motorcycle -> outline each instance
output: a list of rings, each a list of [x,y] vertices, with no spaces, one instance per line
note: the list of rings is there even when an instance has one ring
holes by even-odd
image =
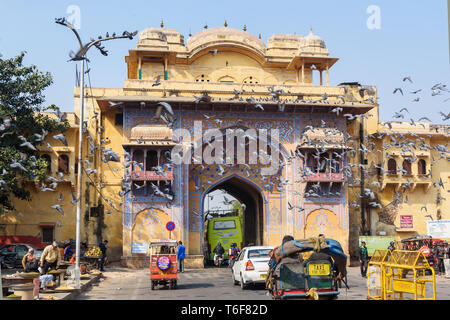
[[[215,254],[214,257],[214,262],[215,266],[219,267],[220,268],[222,266],[223,262],[223,254]]]
[[[232,268],[234,264],[238,259],[238,256],[240,255],[237,255],[235,256],[231,259],[229,259],[229,268]]]
[[[11,269],[15,268],[16,264],[16,254],[14,253],[0,253],[0,264],[2,268]]]

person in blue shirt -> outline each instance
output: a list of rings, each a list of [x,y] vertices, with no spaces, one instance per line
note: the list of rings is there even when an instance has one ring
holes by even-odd
[[[178,272],[184,272],[184,266],[185,252],[185,248],[182,244],[182,241],[178,241],[177,252]]]
[[[72,256],[74,253],[71,249],[71,244],[69,243],[67,243],[64,248],[64,259],[65,261],[69,261],[72,257]]]
[[[100,271],[104,271],[104,266],[106,258],[106,254],[107,248],[108,240],[104,240],[103,243],[101,243],[100,242],[99,247],[102,253],[102,257],[100,258],[99,265],[98,264],[99,268]]]

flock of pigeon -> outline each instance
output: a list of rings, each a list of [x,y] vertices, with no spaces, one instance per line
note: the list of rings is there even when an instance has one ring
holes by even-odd
[[[412,153],[406,159],[411,163],[417,161],[415,154],[417,150],[434,150],[439,152],[441,159],[448,159],[448,141],[443,145],[431,146],[425,143],[425,138],[412,132],[405,134],[399,133],[376,133],[368,136],[368,145],[361,144],[359,138],[330,127],[323,119],[319,126],[306,126],[303,132],[307,145],[316,152],[310,154],[314,159],[319,170],[330,167],[339,168],[347,154],[353,159],[359,152],[366,156],[372,152],[382,152],[391,148],[401,149],[401,154]],[[271,86],[267,86],[269,97],[263,98],[243,97],[244,90],[234,90],[234,96],[227,100],[235,100],[252,105],[257,110],[264,111],[263,103],[268,102],[277,102],[279,112],[284,112],[286,103],[307,104],[332,104],[337,105],[330,111],[338,116],[345,110],[338,104],[354,105],[356,102],[346,102],[344,95],[337,96],[337,100],[330,101],[328,94],[322,94],[320,100],[305,99],[303,95],[294,94]],[[139,163],[131,159],[129,153],[123,151],[125,177],[122,182],[122,189],[119,193],[120,198],[133,190],[140,190],[144,185],[133,183],[132,174],[140,175],[134,168],[139,167],[143,170],[143,163]],[[309,140],[307,132],[319,129],[327,136],[342,134],[344,138],[345,148],[336,149],[331,159],[327,156],[329,151],[327,146],[331,143],[326,137],[319,141]],[[286,186],[293,183],[283,179],[281,172],[286,163],[280,159],[280,167],[277,173],[273,174],[272,179],[260,173],[261,179],[267,190],[275,187],[278,191],[282,192]],[[176,119],[171,105],[166,102],[157,102],[154,119],[159,119],[172,128]],[[341,197],[340,190],[330,191],[324,191],[319,182],[310,185],[302,196],[306,198],[323,197]],[[365,174],[369,173],[364,164],[355,164],[348,161],[341,169],[350,186],[362,180],[353,173],[353,168],[359,168]],[[151,198],[158,196],[166,199],[168,207],[172,204],[174,197],[173,192],[170,187],[166,187],[162,190],[153,183],[149,183],[152,189]],[[363,194],[357,194],[358,198],[370,198],[369,206],[382,209],[382,205],[376,201],[375,192],[370,188],[365,188]],[[42,184],[41,192],[55,191],[57,184],[63,180],[63,174],[59,173],[58,178],[48,177],[49,184]],[[102,161],[106,163],[110,161],[120,162],[119,156],[109,148],[101,147]],[[165,168],[170,170],[173,165],[170,155],[165,155],[170,163],[152,168],[157,174],[166,176]],[[431,95],[435,96],[450,92],[446,86],[440,83],[431,87]],[[306,177],[316,174],[306,165],[299,169],[301,174],[299,180],[294,182],[304,182]],[[215,100],[206,92],[199,96],[194,96],[195,105],[202,102],[208,103]],[[13,133],[7,131],[10,125],[10,119],[4,117],[0,127],[1,137]],[[305,154],[298,148],[295,152],[291,151],[287,159],[288,164],[295,158],[301,158],[306,162]],[[90,167],[91,163],[87,160],[83,160],[86,166],[84,170],[94,186],[95,184],[90,175],[97,174],[97,169]],[[374,141],[382,139],[385,134],[389,136],[391,143],[383,145],[381,149],[375,150],[377,145]],[[407,108],[403,108],[393,114],[393,119],[404,119],[409,112]],[[365,114],[355,115],[347,113],[342,115],[349,121],[370,116]],[[20,135],[21,146],[36,151],[35,146]],[[89,150],[91,155],[98,149],[93,138],[88,135]],[[362,86],[358,93],[364,98],[366,91],[370,96],[375,93],[372,88]],[[53,139],[58,140],[64,145],[68,145],[64,133],[53,135]],[[21,162],[12,160],[10,167],[19,170],[26,171]],[[414,126],[419,125],[425,126],[420,121],[430,121],[426,116],[415,121],[410,117],[410,124]],[[110,200],[104,197],[100,190],[104,187],[100,181],[100,186],[96,189],[106,202],[113,208],[118,211]],[[219,175],[223,175],[232,165],[218,165]],[[37,141],[43,141],[49,132],[43,130],[42,134],[35,134]],[[64,214],[61,204],[55,204],[50,207],[56,209],[59,213]],[[300,213],[304,208],[300,206],[293,206],[288,202],[288,210],[298,209]],[[439,112],[444,122],[450,118],[450,113]],[[384,168],[384,163],[375,166],[382,174],[387,172]],[[445,188],[441,179],[432,185],[437,188]],[[404,94],[404,90],[400,87],[394,89],[393,94]],[[404,191],[413,184],[408,179],[408,183],[401,186]],[[369,186],[381,188],[379,181],[374,181]],[[160,75],[152,86],[158,86],[162,83]],[[392,129],[392,123],[383,121],[382,125]],[[59,121],[63,121],[63,115],[58,109],[57,114]],[[373,97],[369,97],[363,100],[375,104]],[[286,95],[292,96],[297,95],[295,99],[282,99]],[[344,85],[339,86],[347,94],[349,88]],[[78,200],[72,193],[72,204],[76,204]],[[411,77],[404,77],[403,82],[408,81],[413,84]],[[421,93],[422,89],[409,92],[415,95]],[[353,201],[350,206],[359,207],[358,201]],[[445,199],[438,193],[437,202]],[[146,142],[142,139],[137,139],[138,145]],[[140,102],[141,108],[146,107],[148,103]],[[98,135],[102,133],[104,129],[100,126],[98,130]],[[204,114],[205,118],[209,119],[215,116]],[[110,102],[111,107],[122,104]],[[218,50],[214,50],[210,53],[215,56]],[[421,97],[417,97],[412,102],[418,102]],[[435,165],[436,161],[433,157],[431,165]],[[403,168],[398,168],[398,172],[405,172]],[[105,144],[105,140],[101,139],[99,144]],[[4,180],[0,180],[0,186],[5,184]],[[225,204],[231,204],[229,200],[224,200]],[[222,120],[214,119],[220,125]],[[431,169],[427,175],[432,178]],[[62,201],[62,193],[57,200]],[[53,147],[47,142],[47,148]],[[300,192],[296,191],[296,195],[301,196]],[[84,130],[87,122],[82,124]],[[250,169],[248,163],[243,165]],[[98,117],[96,111],[93,118]],[[132,191],[131,198],[135,197]],[[191,147],[196,147],[194,142]],[[427,210],[425,205],[422,210]]]
[[[351,158],[355,158],[359,151],[366,158],[368,154],[374,152],[381,153],[392,148],[400,150],[400,154],[410,163],[418,162],[416,154],[419,150],[435,151],[441,156],[437,160],[431,155],[431,166],[435,165],[437,161],[442,159],[449,161],[448,141],[444,144],[438,144],[434,146],[427,145],[424,135],[420,136],[412,131],[407,133],[391,132],[384,133],[378,132],[367,136],[367,145],[359,142],[359,138],[343,132],[345,148],[331,152],[334,156],[329,159],[328,148],[333,142],[325,138],[319,141],[313,141],[308,138],[308,131],[319,129],[327,136],[331,136],[341,133],[337,129],[329,127],[326,122],[322,120],[319,126],[306,126],[303,132],[303,136],[307,142],[307,146],[316,151],[310,154],[314,159],[317,166],[313,172],[308,165],[300,168],[301,178],[296,183],[305,181],[306,177],[316,174],[317,168],[321,172],[327,167],[339,168],[343,162],[341,161],[347,154]],[[281,89],[275,90],[275,86],[269,86],[268,90],[271,98],[262,98],[256,99],[254,97],[242,98],[244,90],[234,90],[234,96],[227,100],[236,100],[254,105],[255,109],[265,110],[261,104],[265,101],[276,101],[280,112],[284,112],[284,105],[289,102],[298,103],[339,103],[335,102],[327,102],[328,96],[324,93],[321,100],[305,100],[301,95],[294,99],[280,99],[284,95],[293,95]],[[322,185],[318,182],[311,183],[308,189],[302,194],[297,190],[295,194],[306,198],[323,197],[341,197],[340,190],[324,190]],[[369,207],[383,209],[382,205],[377,200],[376,193],[382,189],[379,181],[372,181],[369,188],[365,187],[362,194],[356,194],[357,198],[367,198]],[[361,182],[361,178],[354,174],[353,168],[360,169],[364,175],[368,175],[369,171],[364,164],[356,164],[349,161],[342,168],[342,172],[351,187]],[[272,189],[277,182],[275,188],[282,193],[285,186],[293,183],[283,179],[279,174],[286,163],[280,160],[280,169],[272,180],[260,173],[261,180],[265,183],[266,190]],[[431,95],[435,96],[450,92],[444,84],[440,83],[431,87]],[[295,152],[291,151],[287,159],[288,163],[296,157],[301,158],[306,162],[305,154],[298,148]],[[196,104],[203,102],[210,102],[214,100],[205,92],[200,96],[194,96]],[[409,125],[426,127],[422,121],[432,122],[429,118],[423,117],[415,121],[410,117]],[[403,108],[393,114],[394,119],[403,119],[408,112],[408,108]],[[373,115],[364,115],[342,114],[348,120],[363,119]],[[382,145],[381,149],[377,149],[377,141],[382,139],[385,134],[391,141]],[[365,93],[374,94],[373,90],[369,87],[362,87],[359,91],[360,95],[364,98]],[[384,163],[374,165],[382,174],[388,173]],[[412,181],[408,178],[406,183],[400,186],[404,192],[413,185]],[[228,170],[227,165],[218,165],[218,174],[222,175]],[[445,189],[441,177],[439,181],[433,182],[432,187]],[[296,209],[300,212],[305,210],[300,205],[295,206],[288,202],[288,210]],[[338,116],[345,110],[341,107],[336,107],[330,110]],[[436,199],[437,204],[445,199],[438,189]],[[446,114],[441,111],[442,121],[450,120],[450,113]],[[408,81],[413,84],[411,76],[403,77],[403,82]],[[380,123],[392,130],[392,124],[388,122]],[[409,173],[399,166],[396,171],[405,174]],[[393,94],[399,92],[403,94],[403,88],[395,88]],[[360,207],[357,201],[352,201],[351,207]],[[344,95],[338,96],[342,103],[346,103]],[[364,100],[374,104],[374,98],[370,97]],[[433,174],[430,169],[426,175],[431,179]],[[344,84],[340,87],[347,93],[348,89]],[[422,89],[410,92],[416,96]],[[445,134],[449,133],[450,127],[444,127]],[[205,118],[210,119],[214,116],[204,114]],[[223,120],[217,119],[215,121],[220,125]],[[418,102],[421,97],[417,97],[412,102]],[[427,211],[426,204],[420,209]],[[387,158],[392,158],[392,154],[387,153]],[[231,204],[225,199],[223,204]],[[409,201],[406,195],[405,204]],[[217,51],[210,53],[216,55]],[[248,170],[249,166],[244,164]],[[443,101],[448,101],[450,97]],[[194,148],[195,143],[191,143]]]

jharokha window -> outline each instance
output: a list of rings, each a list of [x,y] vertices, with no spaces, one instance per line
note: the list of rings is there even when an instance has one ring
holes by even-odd
[[[58,158],[58,172],[67,173],[69,173],[69,159],[67,155],[60,155]]]
[[[405,160],[404,160],[402,165],[403,169],[404,170],[405,170],[407,175],[411,175],[412,174],[411,167],[411,163],[409,161]]]
[[[426,161],[424,159],[420,159],[418,162],[418,174],[421,175],[425,175],[426,173]]]
[[[146,171],[154,170],[153,167],[157,167],[158,165],[158,152],[155,150],[149,150],[148,152],[147,150],[146,163]]]
[[[397,165],[395,160],[393,159],[389,159],[388,164],[388,172],[389,174],[393,174],[393,175],[397,174]]]

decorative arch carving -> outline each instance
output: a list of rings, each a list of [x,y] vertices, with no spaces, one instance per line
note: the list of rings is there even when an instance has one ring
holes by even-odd
[[[326,238],[331,238],[335,239],[339,238],[340,230],[338,218],[336,214],[332,211],[328,209],[322,208],[311,210],[311,212],[306,216],[304,231],[304,237],[307,238],[312,237],[316,237],[320,234],[324,234]]]
[[[164,227],[169,220],[169,215],[161,209],[151,207],[143,210],[137,213],[134,220],[132,228],[132,236],[133,234],[132,242],[147,242],[153,239],[162,239],[167,238],[167,232]]]
[[[216,81],[221,82],[236,82],[236,79],[233,77],[229,75],[226,75],[221,77]]]

